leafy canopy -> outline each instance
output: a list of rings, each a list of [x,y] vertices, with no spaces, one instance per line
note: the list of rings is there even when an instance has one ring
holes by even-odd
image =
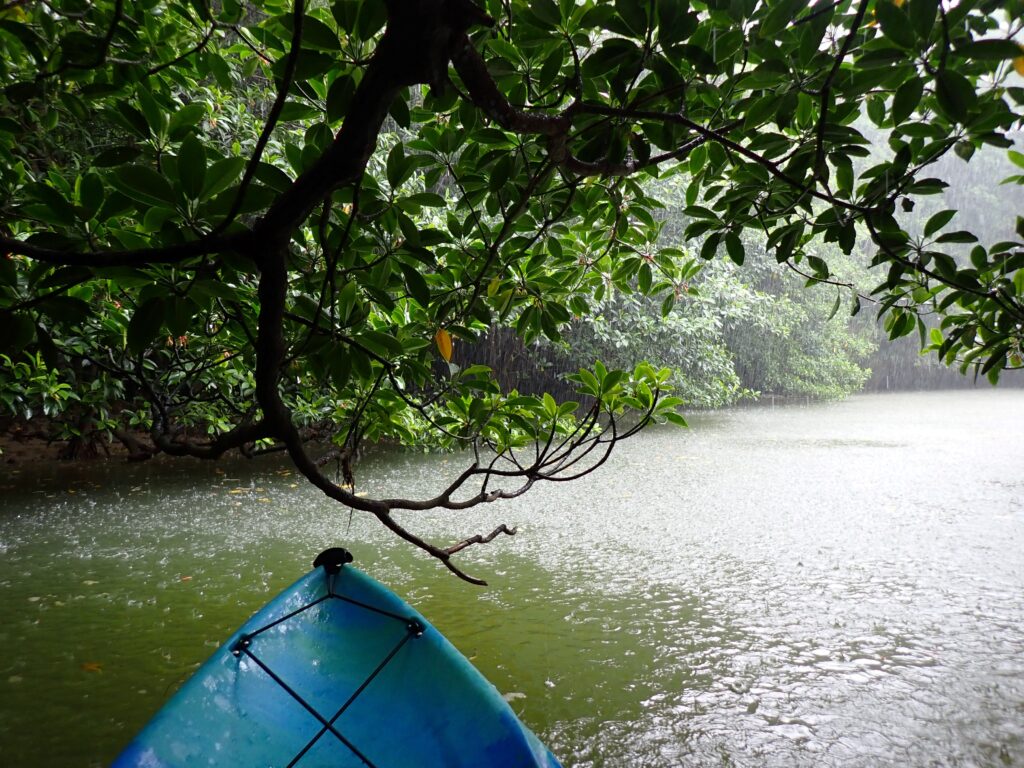
[[[743,262],[751,237],[817,282],[833,278],[813,244],[833,242],[849,255],[860,241],[870,243],[882,281],[875,296],[893,338],[924,327],[922,314],[944,316],[931,341],[937,354],[990,375],[1020,365],[1024,252],[1019,242],[982,244],[955,224],[956,211],[937,212],[919,232],[900,222],[918,197],[940,193],[945,184],[928,169],[950,151],[966,159],[983,143],[1007,149],[1022,113],[1021,1],[942,4],[936,0],[710,0],[532,1],[416,0],[246,3],[197,0],[15,0],[0,7],[0,310],[5,378],[0,395],[15,410],[29,380],[48,391],[63,381],[59,403],[81,409],[108,430],[146,429],[157,451],[214,458],[229,450],[285,450],[308,479],[336,501],[367,512],[468,579],[451,560],[462,548],[514,531],[504,526],[446,547],[423,540],[394,514],[439,506],[458,510],[523,493],[539,480],[570,480],[602,464],[614,444],[651,420],[680,421],[677,399],[664,396],[667,371],[591,369],[574,375],[584,405],[502,391],[488,368],[451,365],[453,345],[497,325],[511,327],[526,341],[560,338],[567,325],[614,291],[657,297],[664,315],[685,299],[694,264],[678,249],[659,246],[660,208],[644,179],[682,174],[688,239],[701,256]],[[306,449],[315,437],[333,438],[345,468],[361,439],[472,447],[477,459],[433,499],[371,499],[329,479]],[[869,150],[865,118],[886,142]]]

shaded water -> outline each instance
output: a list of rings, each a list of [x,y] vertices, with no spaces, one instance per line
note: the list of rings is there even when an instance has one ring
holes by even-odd
[[[420,532],[447,542],[503,522],[520,525],[520,535],[463,552],[462,562],[493,585],[484,591],[463,584],[371,523],[326,504],[282,463],[125,465],[3,470],[0,483],[0,766],[104,765],[206,655],[254,610],[308,568],[311,558],[326,545],[345,543],[359,565],[412,602],[479,667],[569,766],[1024,766],[1024,391],[859,396],[844,403],[733,411],[694,418],[691,430],[658,429],[624,444],[605,469],[581,482],[543,487],[517,502],[461,514],[413,513],[405,521]],[[425,494],[462,466],[460,458],[403,454],[374,456],[360,468],[366,490]]]

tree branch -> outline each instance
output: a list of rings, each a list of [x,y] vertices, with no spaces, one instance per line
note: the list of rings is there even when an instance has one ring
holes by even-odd
[[[0,237],[0,254],[12,254],[55,265],[98,267],[143,266],[154,264],[179,264],[190,259],[226,252],[233,252],[246,255],[244,234],[219,237],[208,237],[186,243],[160,247],[114,251],[74,252],[36,246],[27,241],[6,237]]]

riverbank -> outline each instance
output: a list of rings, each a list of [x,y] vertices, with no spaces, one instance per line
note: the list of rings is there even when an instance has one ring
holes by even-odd
[[[95,450],[77,455],[73,458],[67,458],[70,446],[69,441],[49,440],[38,438],[21,438],[7,434],[0,434],[0,465],[17,465],[56,462],[89,462],[113,460],[121,462],[126,461],[131,453],[122,445],[116,442],[97,445]]]
[[[69,440],[50,440],[43,436],[47,433],[45,419],[37,423],[21,424],[16,430],[0,429],[0,466],[62,462],[139,461],[138,446],[150,446],[148,435],[143,432],[132,433],[128,439],[138,444],[132,452],[120,441],[108,438],[92,443],[88,450],[75,450]],[[723,408],[702,408],[683,406],[684,416],[696,418],[735,411],[798,406],[808,407],[817,404],[842,401],[818,399],[805,395],[761,394],[756,398],[744,399]],[[931,390],[864,392],[848,396],[868,395],[897,396],[901,394],[920,394],[965,391],[961,389]],[[169,458],[157,452],[152,458]],[[378,446],[366,446],[367,451],[377,450]],[[982,389],[992,389],[987,384]]]

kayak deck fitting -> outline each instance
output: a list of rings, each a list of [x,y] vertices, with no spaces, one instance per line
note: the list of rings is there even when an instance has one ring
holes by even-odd
[[[116,768],[186,768],[202,766],[332,768],[559,768],[556,758],[518,718],[498,692],[435,628],[397,596],[349,564],[350,553],[336,547],[319,555],[311,571],[260,610],[184,684],[112,764]]]

